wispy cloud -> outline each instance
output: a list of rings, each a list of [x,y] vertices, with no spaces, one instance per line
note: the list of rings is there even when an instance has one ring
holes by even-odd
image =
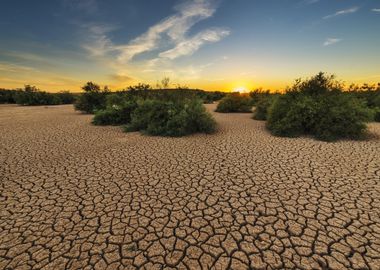
[[[119,62],[124,63],[131,61],[136,56],[143,53],[156,50],[160,50],[160,46],[165,42],[165,37],[169,37],[169,45],[173,46],[171,49],[158,53],[158,57],[172,59],[182,56],[192,54],[199,49],[202,45],[219,41],[230,33],[229,29],[221,28],[213,28],[204,30],[190,37],[187,35],[190,29],[197,23],[211,17],[215,13],[217,6],[216,1],[212,0],[195,0],[193,1],[187,1],[175,7],[175,14],[164,19],[158,23],[150,27],[146,32],[132,40],[126,44],[114,44],[107,35],[107,32],[112,31],[112,28],[102,27],[94,28],[93,26],[88,28],[92,36],[92,40],[91,44],[86,44],[82,46],[94,55],[103,55],[110,52],[116,53],[117,58]]]
[[[114,50],[112,41],[108,38],[107,34],[117,29],[117,27],[113,25],[96,23],[98,24],[91,23],[87,24],[83,24],[79,26],[86,29],[89,33],[89,39],[90,41],[83,44],[83,48],[89,51],[92,55],[97,56],[102,56],[110,51]]]
[[[123,30],[115,26],[101,23],[93,24],[83,24],[80,26],[88,32],[87,39],[82,45],[90,54],[114,71],[109,78],[115,82],[124,82],[137,81],[143,78],[147,74],[153,72],[159,72],[171,77],[178,77],[190,79],[199,78],[200,74],[206,67],[202,65],[192,65],[185,67],[174,66],[173,60],[182,57],[193,54],[205,45],[217,42],[221,40],[230,34],[230,30],[222,27],[210,27],[190,35],[189,33],[195,24],[213,16],[217,9],[219,0],[183,0],[180,5],[174,7],[174,14],[165,18],[148,28],[146,32],[124,44],[117,44],[111,38],[110,32],[118,29],[119,33]],[[137,58],[140,54],[142,57]]]
[[[225,29],[209,29],[199,33],[192,37],[184,40],[180,42],[173,48],[169,50],[163,52],[158,55],[161,57],[165,58],[174,59],[186,55],[191,55],[200,48],[203,44],[208,43],[218,42],[223,38],[229,35],[230,31]]]
[[[0,71],[5,72],[22,72],[35,71],[35,68],[27,66],[21,65],[5,62],[0,62]]]
[[[35,85],[43,89],[48,90],[61,90],[68,86],[76,86],[82,83],[81,81],[68,77],[63,76],[58,73],[52,72],[46,72],[33,67],[17,64],[6,62],[0,62],[0,83],[3,87],[9,85],[9,87],[21,87],[25,84],[30,84]]]
[[[298,7],[298,8],[307,6],[315,4],[321,1],[319,0],[302,0],[298,2],[297,2],[295,6]]]
[[[133,78],[130,77],[126,75],[120,74],[111,74],[109,75],[110,79],[115,80],[113,81],[124,82],[122,83],[133,81]]]
[[[118,59],[121,61],[129,61],[135,56],[139,54],[157,49],[164,34],[167,34],[174,46],[171,50],[168,50],[159,54],[160,57],[166,57],[172,59],[181,56],[194,53],[197,50],[206,42],[214,42],[218,41],[229,33],[226,29],[209,29],[197,34],[191,38],[187,37],[188,31],[197,23],[212,16],[216,10],[217,6],[214,1],[200,0],[183,2],[182,4],[176,7],[176,14],[164,19],[164,20],[154,26],[150,27],[148,31],[125,45],[116,47],[121,53]]]
[[[321,0],[303,0],[302,3],[305,4],[309,5],[314,4],[319,2]]]
[[[371,11],[375,12],[380,13],[380,8],[373,8]]]
[[[347,14],[349,14],[357,12],[359,9],[359,7],[352,7],[348,9],[340,10],[338,11],[333,14],[328,15],[322,18],[324,19],[328,19],[339,16]]]
[[[327,38],[325,42],[324,41],[323,46],[329,46],[333,45],[342,41],[342,39],[334,38]]]

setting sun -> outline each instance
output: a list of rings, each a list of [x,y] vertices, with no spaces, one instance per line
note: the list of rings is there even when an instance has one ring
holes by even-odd
[[[237,87],[233,89],[233,92],[246,93],[250,91],[246,88],[247,87],[242,86],[241,87]]]

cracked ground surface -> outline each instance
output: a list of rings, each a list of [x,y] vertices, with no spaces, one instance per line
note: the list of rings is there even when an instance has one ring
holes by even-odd
[[[214,114],[220,130],[215,135],[196,135],[183,138],[164,138],[143,136],[137,133],[124,134],[119,127],[98,127],[90,125],[91,117],[74,112],[72,106],[34,107],[0,106],[1,143],[0,148],[0,269],[257,269],[380,269],[380,140],[361,141],[319,142],[309,138],[293,139],[272,137],[264,128],[264,123],[252,120],[249,114]],[[372,133],[380,135],[380,124],[370,124]]]

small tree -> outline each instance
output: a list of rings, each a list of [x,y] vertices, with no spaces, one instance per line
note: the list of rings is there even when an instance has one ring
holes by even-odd
[[[88,92],[95,93],[99,92],[101,91],[100,86],[92,82],[87,82],[82,88],[84,91],[88,93]]]
[[[164,89],[168,89],[170,85],[170,79],[169,77],[165,77],[161,80],[161,84],[163,88]]]
[[[129,86],[128,89],[130,91],[142,91],[151,90],[152,88],[149,84],[141,83],[138,84],[133,86]]]
[[[99,85],[96,84],[92,82],[88,82],[81,88],[85,91],[79,97],[76,103],[75,104],[75,109],[87,113],[93,113],[98,110],[104,109],[106,106],[106,97],[109,93],[110,92],[108,88],[106,87],[102,90]]]

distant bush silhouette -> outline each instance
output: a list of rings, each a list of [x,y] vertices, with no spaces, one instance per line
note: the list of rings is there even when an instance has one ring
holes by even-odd
[[[226,93],[217,91],[212,92],[202,91],[200,92],[198,92],[197,96],[202,99],[205,104],[211,104],[215,102],[220,100],[226,96]]]
[[[59,100],[59,104],[72,104],[74,103],[76,99],[74,94],[69,92],[70,91],[62,91],[54,94]]]
[[[239,94],[234,93],[225,97],[221,100],[220,101],[216,109],[216,112],[227,113],[245,113],[252,112],[252,102],[250,98]]]
[[[0,104],[8,103],[12,104],[16,103],[16,96],[19,104],[28,105],[48,105],[69,104],[76,103],[75,108],[84,112],[91,113],[100,108],[103,109],[106,107],[104,103],[106,97],[110,91],[108,88],[102,89],[97,85],[89,81],[82,89],[84,90],[84,94],[74,94],[67,91],[63,91],[56,93],[52,93],[39,90],[34,86],[26,85],[24,89],[0,89]],[[142,99],[148,99],[181,100],[195,98],[199,98],[205,103],[212,103],[221,99],[226,95],[226,93],[217,91],[212,92],[196,89],[189,89],[189,87],[177,85],[176,88],[170,89],[153,89],[149,84],[139,83],[126,89],[116,92],[119,96],[126,96]],[[169,85],[169,80],[165,77],[162,82],[166,85]]]
[[[167,101],[156,99],[147,99],[145,100],[139,100],[137,109],[132,114],[131,123],[125,127],[125,131],[140,131],[146,134],[157,136],[168,136],[175,137],[182,136],[194,133],[211,133],[215,131],[216,124],[213,118],[205,109],[200,100],[194,99],[172,101],[172,100]]]
[[[292,137],[297,137],[301,135],[311,135],[321,140],[328,141],[333,141],[342,138],[358,139],[362,138],[366,129],[365,123],[371,119],[372,115],[372,111],[367,107],[364,102],[352,96],[344,94],[340,83],[335,80],[333,76],[329,76],[321,72],[310,79],[305,81],[297,80],[293,87],[287,90],[285,94],[277,98],[270,108],[268,118],[267,127],[274,135]]]
[[[98,110],[101,110],[106,108],[106,98],[107,96],[110,92],[106,86],[103,90],[100,86],[92,82],[88,82],[81,88],[85,91],[78,98],[75,104],[75,109],[86,113],[94,113]]]
[[[129,86],[128,89],[130,91],[145,91],[152,90],[152,87],[148,84],[140,83],[134,86]]]
[[[50,105],[48,104],[54,105],[59,104],[59,102],[57,98],[56,98],[52,95],[46,92],[41,91],[34,86],[29,85],[25,85],[24,89],[17,92],[15,96],[15,100],[17,104],[24,105]]]
[[[15,104],[16,102],[15,98],[16,90],[2,89],[0,89],[0,104]]]
[[[260,88],[258,89],[256,89],[250,92],[249,95],[251,98],[251,102],[253,106],[256,106],[257,103],[263,99],[272,95],[274,95],[269,91],[271,90],[264,90]]]
[[[69,104],[73,103],[75,98],[74,94],[66,91],[57,93],[50,93],[40,90],[34,86],[29,85],[25,85],[24,89],[13,90],[5,92],[6,93],[6,103],[16,103],[22,105],[34,106],[41,105],[52,105]],[[5,91],[0,91],[0,93],[3,92]],[[5,98],[0,98],[5,100]]]
[[[366,104],[369,108],[373,110],[374,116],[374,120],[378,122],[380,122],[380,83],[378,83],[376,87],[375,85],[364,84],[360,86],[355,85],[351,85],[348,92],[345,94],[350,95],[358,98],[364,100]]]
[[[216,91],[212,92],[205,91],[197,89],[180,88],[172,89],[151,89],[149,85],[145,84],[140,84],[138,85],[129,87],[125,90],[121,91],[120,94],[124,94],[135,97],[141,99],[151,99],[174,100],[172,101],[178,100],[182,100],[196,98],[201,99],[205,103],[212,103],[222,98],[226,95],[225,93]]]

